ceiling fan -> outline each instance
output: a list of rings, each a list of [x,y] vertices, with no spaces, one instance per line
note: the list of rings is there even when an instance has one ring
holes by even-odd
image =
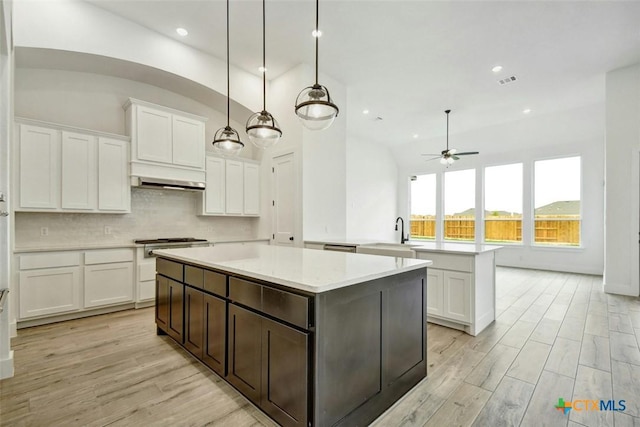
[[[455,148],[449,149],[449,114],[452,110],[445,110],[447,121],[446,145],[446,149],[439,154],[422,154],[422,156],[436,156],[426,160],[428,161],[438,159],[440,159],[440,163],[447,166],[453,163],[454,161],[459,159],[459,156],[472,155],[476,155],[480,153],[476,151],[474,152],[457,152]]]

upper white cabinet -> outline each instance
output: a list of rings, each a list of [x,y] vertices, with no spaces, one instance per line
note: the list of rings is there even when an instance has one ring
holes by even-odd
[[[22,125],[19,128],[19,144],[18,148],[19,162],[19,180],[20,184],[19,201],[20,208],[52,209],[60,208],[60,134],[57,130],[38,126]]]
[[[128,168],[128,158],[129,144],[125,141],[101,137],[98,140],[98,209],[101,211],[125,212],[130,211],[130,192]]]
[[[225,214],[225,188],[226,184],[225,171],[225,159],[211,156],[207,156],[206,161],[206,188],[203,196],[205,201],[204,212],[206,214]]]
[[[244,197],[244,170],[242,162],[234,160],[226,160],[226,169],[225,173],[226,185],[226,194],[225,196],[226,212],[228,214],[238,215],[243,213]]]
[[[259,165],[251,163],[244,163],[244,175],[243,179],[244,191],[244,202],[243,213],[246,215],[259,215],[260,211],[260,207],[259,186],[260,182],[259,177],[260,170]]]
[[[172,115],[167,112],[144,106],[139,106],[135,108],[136,130],[134,141],[136,156],[132,156],[132,159],[168,163],[172,163],[173,156],[172,129]]]
[[[124,106],[126,110],[126,128],[132,139],[131,162],[131,176],[137,176],[205,182],[205,124],[206,118],[166,107],[131,98]]]
[[[17,160],[16,189],[20,199],[16,211],[83,212],[130,212],[130,191],[128,167],[129,151],[129,143],[126,137],[26,119],[17,119],[18,131],[16,141]]]
[[[91,210],[96,208],[97,198],[97,158],[96,151],[97,137],[90,135],[63,131],[61,147],[61,178],[62,182],[61,189],[61,209],[70,209]]]
[[[228,159],[212,156],[206,156],[206,189],[203,195],[201,215],[249,216],[260,216],[260,168],[258,164],[250,160],[240,159]]]

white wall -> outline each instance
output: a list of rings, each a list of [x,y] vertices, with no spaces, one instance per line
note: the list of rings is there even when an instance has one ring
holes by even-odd
[[[0,72],[0,133],[0,192],[4,193],[6,202],[0,202],[0,211],[10,212],[11,195],[10,160],[10,144],[13,119],[13,49],[11,36],[12,32],[12,1],[0,1]],[[14,319],[12,302],[15,291],[9,282],[10,260],[10,248],[12,236],[11,217],[0,216],[0,289],[9,288],[11,293],[0,316],[0,379],[13,376],[13,353],[10,348],[10,319]]]
[[[606,75],[606,180],[605,263],[605,291],[636,296],[640,294],[638,239],[640,228],[639,204],[640,132],[640,63],[632,66],[612,71]]]
[[[226,94],[226,62],[178,42],[88,3],[80,1],[20,1],[15,4],[14,25],[14,42],[16,47],[42,48],[85,53],[120,59],[144,65],[181,76],[210,88],[219,93]],[[231,94],[233,99],[253,111],[261,110],[261,98],[256,95],[261,93],[262,83],[260,78],[235,67],[231,67]],[[222,16],[219,25],[225,25]]]
[[[389,149],[374,143],[367,142],[355,137],[347,137],[346,179],[347,221],[346,228],[346,238],[379,240],[383,241],[400,240],[399,233],[394,230],[397,208],[398,170],[394,159]],[[405,232],[409,232],[407,221]]]
[[[603,187],[604,171],[604,105],[596,105],[575,110],[542,116],[507,124],[489,127],[470,132],[450,136],[450,145],[465,151],[473,149],[480,151],[480,155],[463,158],[447,169],[437,161],[427,162],[419,156],[420,152],[433,152],[443,141],[429,141],[393,150],[400,164],[398,181],[399,211],[409,217],[409,176],[435,172],[440,174],[447,170],[456,170],[476,168],[476,201],[477,223],[480,219],[483,189],[482,170],[487,166],[522,162],[524,167],[524,212],[531,212],[533,196],[532,171],[534,161],[548,158],[580,155],[582,159],[582,223],[581,248],[553,248],[532,246],[533,225],[530,216],[525,215],[523,221],[523,244],[506,246],[498,252],[496,258],[499,265],[594,274],[602,274],[604,266],[604,191]],[[478,243],[480,237],[477,231]]]

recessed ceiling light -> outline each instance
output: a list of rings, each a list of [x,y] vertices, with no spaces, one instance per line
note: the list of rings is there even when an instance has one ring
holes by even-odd
[[[188,31],[186,29],[182,28],[177,28],[176,31],[180,36],[186,36],[188,35]]]
[[[367,109],[363,110],[362,113],[366,115],[367,114],[369,114],[369,110]]]
[[[525,114],[529,114],[532,110],[529,108],[527,108],[522,111]]]
[[[318,30],[313,30],[312,32],[312,36],[315,37],[321,37],[322,35],[322,31]]]
[[[499,65],[497,65],[493,67],[492,70],[494,73],[498,73],[498,72],[502,71],[503,67]]]
[[[419,135],[417,134],[413,134],[413,138],[415,139],[419,137]]]
[[[263,73],[267,71],[267,69],[265,67],[261,66],[259,68],[259,72]]]

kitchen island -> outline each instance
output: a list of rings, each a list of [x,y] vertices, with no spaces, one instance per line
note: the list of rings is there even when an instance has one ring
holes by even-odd
[[[247,245],[233,248],[217,247],[177,249],[157,251],[156,322],[160,334],[167,334],[232,385],[282,426],[332,426],[365,425],[371,422],[426,376],[426,274],[429,261],[274,246]]]

